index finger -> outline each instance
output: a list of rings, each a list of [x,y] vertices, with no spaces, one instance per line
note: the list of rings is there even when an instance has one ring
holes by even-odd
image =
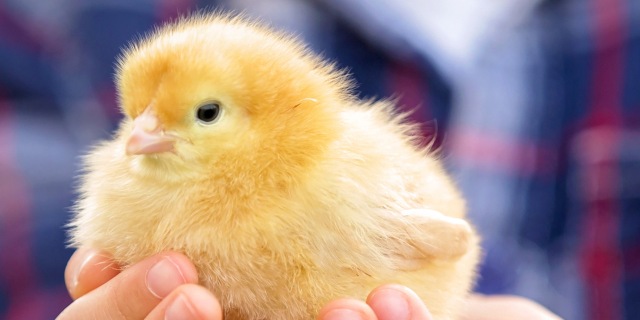
[[[120,273],[121,267],[111,259],[111,255],[106,252],[86,247],[82,247],[74,252],[67,265],[65,271],[65,283],[71,297],[75,300],[101,286],[113,278]]]
[[[368,296],[366,301],[371,307],[377,316],[379,320],[431,320],[432,316],[423,302],[414,291],[406,287],[398,285],[391,284],[389,285],[383,285],[373,290]]]

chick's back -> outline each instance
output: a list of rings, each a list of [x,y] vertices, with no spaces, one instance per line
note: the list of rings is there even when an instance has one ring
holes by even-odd
[[[124,119],[113,139],[101,143],[86,157],[84,175],[71,232],[73,246],[91,246],[110,251],[124,266],[163,250],[179,250],[191,258],[199,271],[200,281],[218,296],[225,311],[225,319],[314,319],[323,304],[343,296],[365,298],[368,292],[382,283],[399,283],[411,287],[425,300],[436,319],[453,319],[471,287],[479,253],[477,235],[465,219],[464,202],[437,158],[416,143],[416,128],[395,114],[391,101],[363,102],[351,94],[349,77],[312,53],[294,38],[242,18],[213,14],[187,18],[164,27],[126,50],[119,65],[117,83]],[[145,115],[151,113],[159,135],[176,136],[170,152],[128,155],[126,146]],[[220,117],[210,124],[197,119],[199,107],[212,101],[220,107]]]

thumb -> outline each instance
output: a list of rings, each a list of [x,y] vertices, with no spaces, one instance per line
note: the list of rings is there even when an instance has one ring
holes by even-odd
[[[432,317],[426,306],[416,293],[406,287],[397,285],[383,285],[372,291],[367,298],[367,302],[373,310],[379,320],[430,320]]]
[[[182,284],[197,282],[197,275],[195,267],[185,256],[177,253],[163,253],[146,259],[128,268],[103,285],[79,298],[70,305],[59,315],[58,320],[84,319],[141,319],[145,317],[159,304],[161,300]]]

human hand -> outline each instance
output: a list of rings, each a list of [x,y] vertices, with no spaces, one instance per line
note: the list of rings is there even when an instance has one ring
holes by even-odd
[[[425,305],[415,293],[406,287],[394,285],[384,285],[371,292],[365,303],[355,299],[344,299],[331,302],[320,313],[319,320],[433,320]],[[510,320],[514,319],[531,320],[557,320],[562,319],[540,305],[530,300],[521,297],[502,295],[488,296],[473,294],[468,298],[466,306],[461,315],[461,320]]]
[[[123,270],[106,253],[87,248],[81,248],[74,253],[65,270],[65,281],[70,294],[75,301],[58,316],[57,320],[94,319],[200,319],[222,320],[221,306],[211,292],[197,285],[197,275],[195,267],[184,255],[171,252],[163,253],[150,257]]]
[[[366,299],[366,303],[357,299],[341,299],[333,301],[326,305],[319,313],[318,320],[431,320],[432,317],[424,303],[421,300],[413,291],[405,287],[397,285],[383,285],[373,290]]]
[[[60,314],[57,319],[62,320],[105,318],[112,319],[164,319],[166,313],[168,319],[172,316],[182,319],[222,319],[222,313],[218,301],[208,290],[196,285],[197,277],[195,268],[184,255],[170,252],[159,254],[148,258],[123,270],[106,253],[87,248],[81,248],[74,253],[65,270],[65,281],[70,294],[75,301]],[[397,303],[393,300],[388,300],[388,290],[400,290],[405,293],[404,288],[392,286],[386,286],[373,291],[365,303],[358,300],[342,299],[331,302],[321,313],[321,319],[360,319],[352,316],[362,314],[361,319],[403,319],[393,315],[394,305],[383,309],[382,304]],[[418,305],[418,314],[428,314],[423,305]],[[411,296],[416,294],[406,291]]]
[[[59,315],[58,320],[88,319],[97,318],[120,319],[203,319],[222,320],[222,311],[219,303],[212,293],[197,284],[197,274],[195,268],[187,258],[181,254],[169,252],[156,255],[146,259],[122,271],[106,253],[87,248],[83,248],[76,251],[68,263],[65,275],[66,284],[71,296],[75,301]],[[414,292],[405,287],[394,285],[383,285],[372,291],[364,302],[356,299],[340,299],[330,302],[319,312],[318,320],[432,320],[431,316],[425,305]],[[463,315],[464,320],[511,319],[553,320],[559,318],[540,306],[529,300],[511,296],[491,296],[471,295]]]
[[[87,248],[81,248],[74,253],[65,270],[65,278],[67,287],[71,296],[75,301],[62,312],[57,319],[64,320],[105,318],[112,319],[164,319],[165,314],[181,319],[222,319],[221,307],[216,298],[208,290],[196,285],[197,277],[195,268],[184,255],[172,252],[162,253],[148,258],[123,270],[106,253]],[[427,310],[416,294],[404,287],[392,285],[382,286],[371,292],[366,302],[354,299],[341,299],[333,301],[323,308],[318,318],[324,320],[348,320],[352,319],[373,320],[431,319]],[[176,306],[179,301],[184,307]]]
[[[562,319],[540,305],[530,300],[518,296],[500,295],[492,295],[488,296],[477,294],[473,294],[468,298],[466,308],[463,314],[462,320],[508,320],[512,319],[533,320],[558,320]]]

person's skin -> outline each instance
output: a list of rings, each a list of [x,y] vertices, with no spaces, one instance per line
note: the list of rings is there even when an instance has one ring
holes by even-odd
[[[92,319],[166,319],[222,320],[222,309],[217,299],[211,292],[197,284],[197,273],[195,267],[184,255],[173,252],[166,252],[150,257],[123,270],[113,262],[108,254],[90,248],[81,248],[74,253],[67,266],[65,273],[66,284],[70,294],[74,301],[58,316],[57,320]],[[432,320],[428,309],[415,293],[408,288],[396,285],[383,285],[373,290],[365,301],[354,299],[341,299],[330,302],[319,312],[318,320]],[[544,308],[526,299],[509,296],[488,297],[473,295],[469,300],[463,318],[468,320],[501,319],[559,319]]]

